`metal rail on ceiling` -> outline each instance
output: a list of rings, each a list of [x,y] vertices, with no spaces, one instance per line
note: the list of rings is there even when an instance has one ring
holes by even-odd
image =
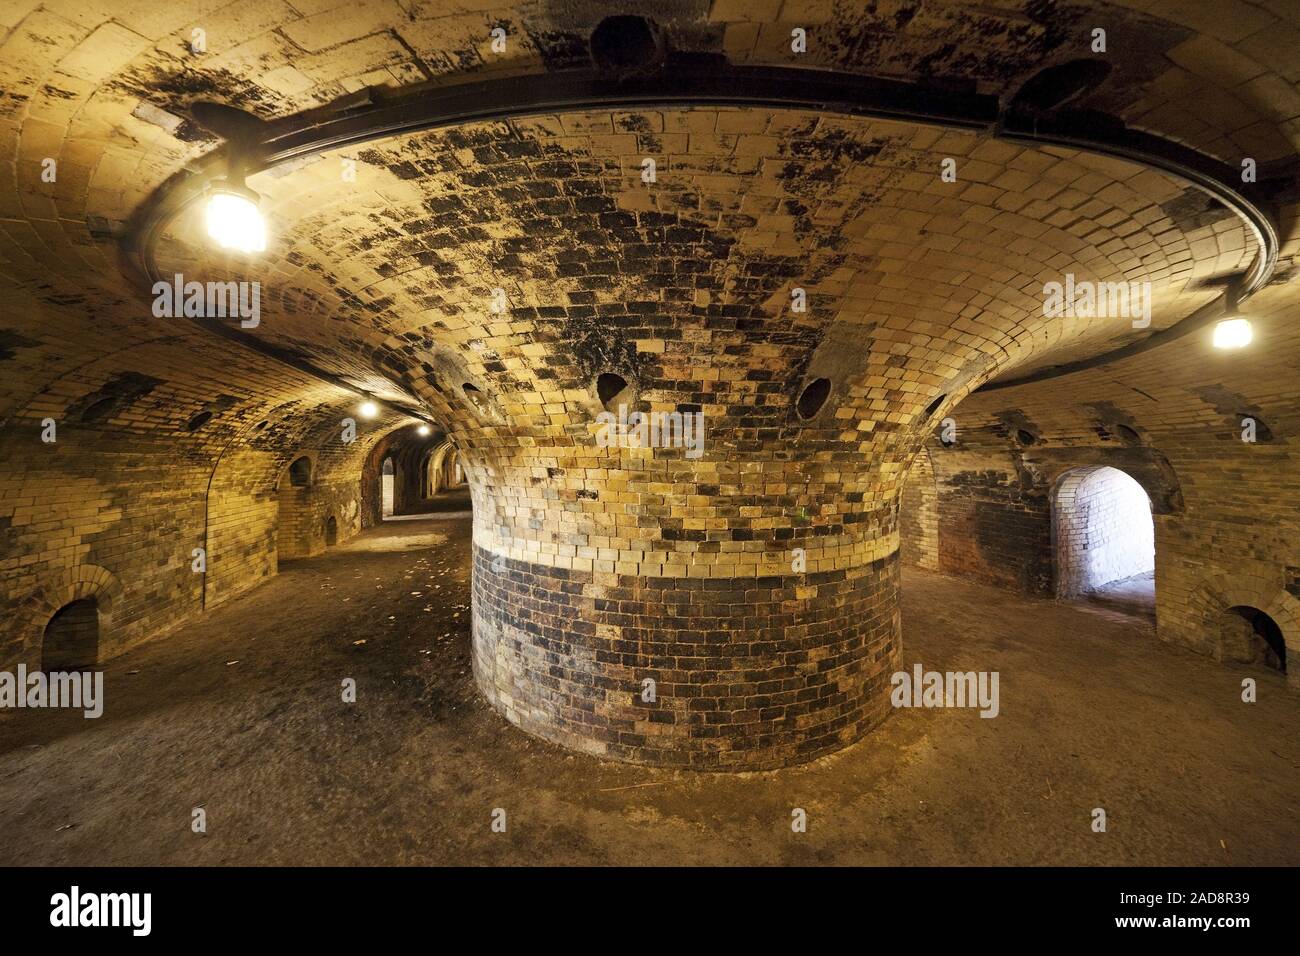
[[[635,109],[709,106],[781,109],[888,120],[982,133],[1008,141],[1041,147],[1058,147],[1121,159],[1180,178],[1214,198],[1240,218],[1256,241],[1256,256],[1234,290],[1239,303],[1267,284],[1276,267],[1279,243],[1276,228],[1259,201],[1246,194],[1236,168],[1176,142],[1127,127],[1112,118],[1079,112],[1026,118],[1002,109],[996,96],[905,81],[798,68],[735,65],[718,56],[677,55],[655,76],[615,79],[588,68],[501,78],[451,85],[426,84],[393,94],[375,90],[341,103],[259,124],[260,135],[240,162],[252,174],[326,152],[393,136],[474,123],[594,109]],[[228,159],[220,149],[160,188],[127,224],[122,248],[151,282],[158,278],[153,252],[159,236],[176,215],[202,195]],[[1214,302],[1176,324],[1123,348],[1002,383],[987,383],[980,388],[990,390],[1060,376],[1136,354],[1196,330],[1222,311]],[[298,355],[216,322],[201,325],[279,361],[354,392],[356,388]]]

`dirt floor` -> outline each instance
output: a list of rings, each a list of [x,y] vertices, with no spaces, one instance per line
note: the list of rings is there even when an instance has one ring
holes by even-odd
[[[1148,622],[1092,605],[1033,600],[924,571],[904,575],[904,662],[935,670],[999,670],[1001,714],[984,720],[973,710],[899,710],[873,735],[844,751],[800,768],[766,773],[715,775],[638,768],[572,754],[515,730],[478,698],[469,668],[469,513],[447,512],[387,523],[318,558],[288,563],[274,580],[195,623],[106,664],[106,711],[98,721],[67,711],[11,711],[0,714],[0,864],[1300,864],[1300,706],[1279,675],[1217,663],[1158,643]],[[1258,678],[1259,703],[1240,702],[1242,677]],[[351,676],[358,686],[357,703],[342,703],[341,682]],[[791,832],[791,810],[807,810],[807,833]],[[493,808],[506,809],[507,833],[491,832]],[[206,811],[207,834],[190,831],[195,807]],[[1090,828],[1095,807],[1107,811],[1107,833]]]

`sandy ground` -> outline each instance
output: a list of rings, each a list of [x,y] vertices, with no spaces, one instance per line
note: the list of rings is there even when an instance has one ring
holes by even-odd
[[[469,669],[468,514],[451,512],[384,524],[321,557],[287,564],[277,578],[195,623],[106,664],[106,715],[95,721],[62,710],[0,712],[0,864],[39,864],[1284,864],[1300,864],[1300,703],[1276,674],[1223,665],[1156,642],[1148,622],[1094,606],[1032,600],[925,571],[904,575],[904,662],[937,670],[999,670],[1001,714],[984,720],[973,710],[898,710],[882,729],[844,751],[800,768],[739,776],[660,771],[576,756],[517,731],[478,698]],[[1239,701],[1243,676],[1259,679],[1259,703]],[[791,832],[791,811],[798,806],[808,814],[807,833]],[[357,681],[357,703],[341,702],[341,681]],[[493,808],[506,809],[507,832],[491,832]],[[1107,833],[1090,828],[1095,807],[1107,811]],[[207,833],[190,830],[195,807],[206,811]]]

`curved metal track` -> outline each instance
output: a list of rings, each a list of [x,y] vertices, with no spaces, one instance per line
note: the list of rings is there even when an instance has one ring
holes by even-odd
[[[723,106],[788,109],[891,120],[978,132],[1027,145],[1062,147],[1121,159],[1179,177],[1232,210],[1254,235],[1258,253],[1235,291],[1241,302],[1268,282],[1276,266],[1279,242],[1275,226],[1261,205],[1238,186],[1239,170],[1172,141],[1127,128],[1113,119],[1084,112],[1029,119],[1001,112],[997,97],[903,82],[799,68],[736,66],[715,55],[676,55],[656,76],[618,80],[584,69],[451,85],[426,85],[389,97],[381,92],[262,124],[263,135],[244,162],[250,174],[328,151],[396,135],[486,121],[601,108],[631,109],[682,106]],[[198,170],[172,179],[129,222],[122,247],[151,283],[157,279],[154,249],[158,237],[175,216],[204,194],[219,168],[224,173],[225,152],[219,150],[201,160]],[[1064,375],[1133,355],[1193,332],[1223,312],[1218,300],[1174,325],[1122,349],[980,388],[991,390]],[[356,388],[294,355],[222,323],[198,320],[203,327],[353,392]]]

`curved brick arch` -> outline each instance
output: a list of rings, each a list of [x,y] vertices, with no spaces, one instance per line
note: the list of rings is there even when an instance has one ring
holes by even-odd
[[[1071,468],[1060,475],[1054,484],[1051,496],[1052,536],[1057,598],[1073,597],[1115,580],[1154,570],[1155,539],[1150,495],[1134,477],[1121,469],[1102,464]]]
[[[1072,453],[1065,462],[1044,461],[1043,476],[1054,495],[1074,477],[1102,467],[1110,467],[1123,473],[1138,484],[1146,492],[1153,515],[1175,515],[1183,513],[1185,509],[1183,492],[1177,472],[1166,456],[1157,449],[1146,445],[1120,450],[1109,448],[1092,449]]]
[[[428,435],[420,435],[417,425],[407,424],[386,432],[382,438],[370,446],[360,467],[361,509],[361,527],[370,527],[382,521],[382,468],[385,460],[392,456],[394,467],[394,505],[397,512],[416,510],[424,495],[422,484],[423,463],[439,443],[445,440],[445,432],[435,431]]]
[[[435,447],[427,449],[421,457],[420,468],[420,477],[422,496],[429,497],[441,491],[438,464],[444,454],[444,446],[451,443],[445,442]]]
[[[409,423],[405,416],[387,414],[373,422],[359,422],[356,442],[344,448],[337,440],[339,421],[356,401],[351,397],[340,399],[335,396],[328,404],[313,407],[301,424],[272,424],[222,454],[213,469],[206,496],[207,512],[204,540],[207,553],[207,570],[203,578],[203,607],[210,608],[254,586],[277,572],[280,558],[310,554],[324,546],[323,518],[315,504],[324,489],[336,488],[332,511],[337,520],[339,542],[360,529],[360,484],[357,489],[358,512],[346,514],[336,487],[347,482],[372,447]],[[308,487],[290,486],[287,475],[293,463],[304,456],[311,462],[312,479]]]
[[[16,629],[18,636],[17,645],[5,657],[13,656],[15,663],[24,663],[30,668],[39,667],[41,657],[41,643],[47,624],[60,609],[72,602],[89,598],[95,599],[98,613],[101,656],[111,656],[111,649],[117,636],[113,628],[113,618],[122,590],[121,582],[110,570],[96,565],[78,565],[61,575],[57,580],[47,581],[31,593],[21,606],[22,624]]]
[[[293,430],[212,463],[217,447],[271,407],[305,419],[334,407],[304,366],[447,423],[462,450],[475,504],[474,540],[489,571],[509,559],[548,601],[545,620],[485,573],[475,597],[476,677],[509,718],[541,735],[624,759],[714,767],[790,763],[843,746],[884,717],[880,691],[895,652],[896,489],[924,408],[1007,372],[1074,364],[1143,334],[1101,316],[1044,322],[1042,291],[1063,274],[1153,285],[1152,329],[1166,329],[1222,294],[1215,282],[1250,265],[1254,239],[1185,180],[1126,160],[979,133],[814,109],[662,104],[633,110],[568,107],[383,139],[249,177],[275,227],[265,255],[249,261],[217,252],[180,216],[157,245],[159,265],[222,279],[255,264],[266,287],[256,356],[225,338],[151,317],[114,263],[121,224],[172,176],[221,147],[187,118],[197,97],[284,120],[307,107],[344,115],[376,85],[418,83],[436,60],[436,85],[569,68],[603,12],[496,5],[475,17],[443,17],[442,4],[308,11],[179,0],[117,11],[34,4],[0,34],[14,133],[5,142],[4,275],[28,295],[0,406],[20,408],[19,426],[78,407],[110,385],[135,396],[78,436],[81,458],[5,444],[0,459],[26,469],[14,501],[59,484],[38,506],[0,504],[6,546],[49,569],[106,554],[134,554],[130,616],[142,635],[158,633],[194,608],[194,580],[177,558],[214,529],[211,495],[230,492],[229,523],[304,437]],[[1250,536],[1248,507],[1222,491],[1226,471],[1270,503],[1293,466],[1284,441],[1250,451],[1201,437],[1200,386],[1239,409],[1238,394],[1292,407],[1297,332],[1262,316],[1293,314],[1296,290],[1280,282],[1250,300],[1268,348],[1238,361],[1205,361],[1195,335],[1167,343],[1124,368],[1014,391],[1027,417],[1046,425],[1062,404],[1057,390],[1081,383],[1138,412],[1197,493],[1184,551],[1293,563],[1294,514]],[[943,75],[1002,103],[1087,34],[1093,3],[1081,0],[1049,24],[1028,2],[970,13],[962,0],[933,0],[907,25],[875,11],[793,2],[778,5],[696,4],[666,25],[673,50],[781,66],[778,22],[812,13],[807,66],[919,78]],[[1144,49],[1115,50],[1119,76],[1070,104],[1225,158],[1291,159],[1284,72],[1244,36],[1285,37],[1285,13],[1255,11],[1234,39],[1188,11],[1153,15],[1097,3],[1111,30],[1144,34]],[[1046,498],[1037,461],[970,454],[967,537],[984,565],[1021,551],[1006,577],[1037,583]],[[710,431],[702,459],[668,449],[594,447],[589,382],[604,366],[627,371],[647,405],[707,413]],[[219,575],[276,563],[270,507],[218,559]],[[354,453],[332,446],[313,493],[338,514],[355,498]],[[791,414],[796,394],[815,377],[832,381],[828,405],[810,421]],[[671,694],[680,661],[708,677],[709,719],[692,709],[695,685]],[[646,672],[660,680],[665,705],[651,715],[626,694]],[[512,23],[509,54],[482,56],[483,21]],[[202,20],[213,55],[177,56],[187,25]],[[45,145],[72,174],[37,186],[35,162]],[[40,574],[27,562],[5,578],[5,606]],[[183,431],[195,404],[228,404],[194,436]],[[644,652],[640,674],[611,664],[629,645]],[[755,673],[774,691],[733,707]],[[1068,451],[1096,436],[1045,427]],[[42,362],[80,371],[47,387]],[[646,154],[660,160],[653,190],[639,175]],[[496,286],[507,291],[509,315],[487,305]],[[952,183],[934,175],[948,157],[961,169]],[[807,293],[807,312],[790,311],[793,285]],[[1155,502],[1160,514],[1182,512],[1171,492]],[[158,514],[174,516],[175,536],[156,534]],[[689,625],[698,604],[710,608],[700,635]],[[1285,437],[1289,411],[1268,420]],[[791,571],[796,547],[808,570]]]
[[[1212,654],[1219,660],[1225,659],[1221,621],[1222,615],[1232,607],[1244,606],[1256,608],[1271,617],[1281,630],[1287,649],[1287,682],[1289,687],[1300,690],[1300,614],[1300,600],[1273,580],[1247,575],[1235,575],[1225,572],[1208,577],[1192,592],[1188,604],[1211,641]]]
[[[434,492],[443,490],[451,485],[444,485],[443,478],[449,458],[453,458],[460,453],[454,444],[449,440],[434,449],[429,460],[428,467],[430,476],[429,487]]]

